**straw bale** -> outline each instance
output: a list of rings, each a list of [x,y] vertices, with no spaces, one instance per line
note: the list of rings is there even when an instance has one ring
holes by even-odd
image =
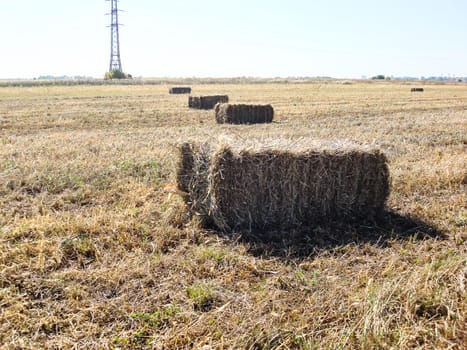
[[[190,94],[191,92],[191,87],[171,87],[169,91],[170,94]]]
[[[215,106],[215,115],[217,123],[222,124],[224,123],[237,124],[271,123],[273,119],[274,113],[272,105],[255,105],[222,103]]]
[[[179,189],[187,193],[186,202],[191,213],[200,217],[206,226],[214,226],[225,232],[236,230],[263,230],[313,225],[324,221],[372,218],[383,210],[389,193],[389,173],[386,158],[379,150],[346,142],[317,142],[306,138],[293,141],[286,139],[241,140],[223,137],[216,142],[208,143],[183,143],[180,147],[180,158],[177,171],[177,182]]]
[[[190,108],[203,109],[213,109],[217,103],[226,103],[230,100],[229,99],[227,95],[215,95],[211,96],[190,96],[188,101],[188,105]]]
[[[411,92],[424,92],[424,89],[423,88],[419,88],[415,87],[416,88],[411,88]]]

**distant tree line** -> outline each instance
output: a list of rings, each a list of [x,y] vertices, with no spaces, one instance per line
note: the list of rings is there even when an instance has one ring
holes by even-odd
[[[467,77],[453,77],[437,76],[423,77],[425,76],[419,77],[411,77],[407,76],[401,77],[387,76],[380,74],[372,77],[370,78],[373,80],[409,80],[436,81],[457,82],[467,82]]]

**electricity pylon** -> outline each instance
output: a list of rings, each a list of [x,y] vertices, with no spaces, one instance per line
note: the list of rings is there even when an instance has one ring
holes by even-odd
[[[117,4],[119,0],[105,0],[107,1],[111,1],[111,10],[110,14],[111,18],[111,22],[110,26],[111,30],[111,54],[110,59],[109,72],[115,69],[123,73],[120,54],[119,33],[119,29],[120,25],[118,19],[118,12],[119,12]]]

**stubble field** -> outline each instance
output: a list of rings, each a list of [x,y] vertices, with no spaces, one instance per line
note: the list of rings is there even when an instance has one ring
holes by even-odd
[[[467,257],[467,84],[425,85],[423,93],[410,93],[411,85],[390,82],[378,83],[311,81],[306,83],[276,84],[214,84],[192,85],[194,94],[228,94],[232,102],[271,103],[276,112],[273,124],[242,126],[216,125],[212,111],[188,110],[186,95],[168,95],[168,85],[96,86],[0,87],[0,349],[47,348],[113,349],[117,348],[210,349],[462,349],[467,346]],[[292,138],[343,139],[378,145],[388,156],[393,187],[385,216],[381,221],[347,225],[335,223],[284,233],[275,241],[264,241],[261,237],[239,233],[229,237],[202,228],[185,213],[182,200],[166,191],[175,181],[176,144],[189,138],[212,140],[222,134],[233,134],[241,138],[286,136]]]

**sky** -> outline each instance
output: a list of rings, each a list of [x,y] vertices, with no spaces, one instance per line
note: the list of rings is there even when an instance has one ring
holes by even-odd
[[[467,0],[234,0],[120,0],[119,21],[124,24],[120,29],[120,46],[123,71],[138,77],[285,77],[330,76],[338,78],[358,78],[380,74],[399,76],[467,76]],[[103,0],[15,0],[0,0],[0,79],[31,78],[47,75],[57,75],[103,77],[110,64],[110,16],[104,15],[110,11],[110,2]]]

